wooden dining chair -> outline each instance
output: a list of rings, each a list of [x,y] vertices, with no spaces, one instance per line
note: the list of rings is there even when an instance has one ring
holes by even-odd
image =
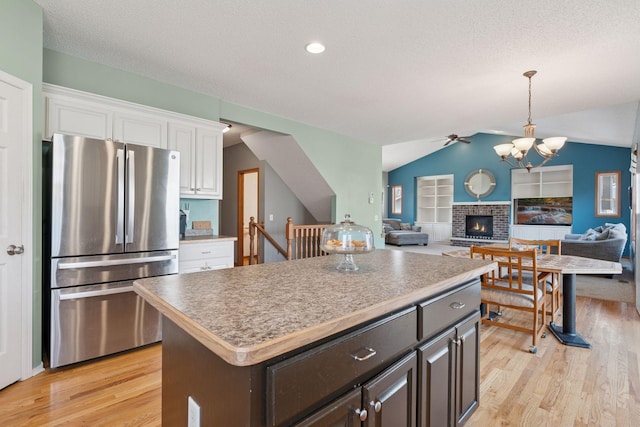
[[[536,249],[522,250],[515,250],[494,248],[479,246],[470,246],[470,257],[491,260],[498,263],[498,269],[492,271],[481,276],[481,302],[486,305],[486,311],[482,318],[482,323],[514,330],[530,333],[532,337],[532,344],[529,348],[530,353],[536,353],[538,340],[546,335],[545,329],[546,323],[546,286],[539,286],[539,283],[530,284],[531,277],[538,278]],[[507,323],[501,315],[502,308],[514,309],[530,313],[532,318],[530,327],[523,326],[522,322]],[[491,306],[498,306],[498,312],[491,312]],[[501,270],[508,274],[500,274]]]
[[[544,279],[547,287],[547,293],[551,299],[550,310],[546,313],[551,316],[551,321],[555,321],[560,314],[561,300],[561,286],[560,279],[561,275],[559,273],[541,272],[539,279]],[[510,249],[536,248],[539,254],[554,254],[561,255],[561,240],[548,239],[546,240],[537,240],[525,239],[510,237],[509,244]]]

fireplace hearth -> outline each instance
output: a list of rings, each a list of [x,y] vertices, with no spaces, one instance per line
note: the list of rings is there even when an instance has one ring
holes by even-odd
[[[465,234],[466,238],[479,239],[493,239],[493,215],[466,215],[466,223]]]

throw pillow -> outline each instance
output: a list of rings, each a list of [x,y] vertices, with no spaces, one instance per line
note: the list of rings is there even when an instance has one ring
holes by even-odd
[[[593,229],[588,229],[584,234],[580,236],[579,240],[595,240],[598,233]]]
[[[411,225],[408,223],[401,223],[401,225],[400,229],[403,230],[411,230]]]
[[[415,225],[411,227],[412,231],[417,232],[421,232],[421,226],[415,226]]]
[[[604,229],[603,232],[596,235],[595,240],[605,240],[609,239],[611,229]]]

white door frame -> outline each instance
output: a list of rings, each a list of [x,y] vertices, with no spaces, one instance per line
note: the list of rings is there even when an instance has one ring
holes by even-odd
[[[22,181],[23,185],[22,192],[23,196],[21,205],[24,221],[22,229],[22,241],[25,246],[22,265],[21,299],[20,303],[22,316],[21,323],[21,381],[34,376],[34,369],[32,361],[33,317],[33,267],[35,259],[33,233],[33,142],[33,88],[31,84],[5,72],[0,69],[0,81],[13,86],[21,90],[23,97],[23,109],[22,113],[24,126],[20,131],[22,143],[24,147],[22,162]]]

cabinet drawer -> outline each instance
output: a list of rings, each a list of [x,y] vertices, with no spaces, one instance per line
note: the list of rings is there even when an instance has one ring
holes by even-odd
[[[220,269],[229,268],[233,268],[234,264],[234,261],[232,257],[219,257],[210,259],[202,260],[180,261],[179,266],[179,271],[181,274],[188,273]]]
[[[187,243],[180,245],[180,261],[187,261],[225,257],[233,256],[233,241],[223,241],[221,242],[193,243]]]
[[[327,398],[333,397],[367,379],[366,375],[385,368],[409,348],[417,344],[417,313],[414,307],[373,323],[363,328],[307,351],[299,355],[267,367],[266,371],[267,383],[267,425],[272,426],[280,425],[288,421],[298,414],[311,410]]]
[[[421,341],[431,336],[456,322],[479,308],[480,304],[481,285],[478,278],[460,288],[436,298],[425,302],[419,305],[418,312],[418,339]]]

